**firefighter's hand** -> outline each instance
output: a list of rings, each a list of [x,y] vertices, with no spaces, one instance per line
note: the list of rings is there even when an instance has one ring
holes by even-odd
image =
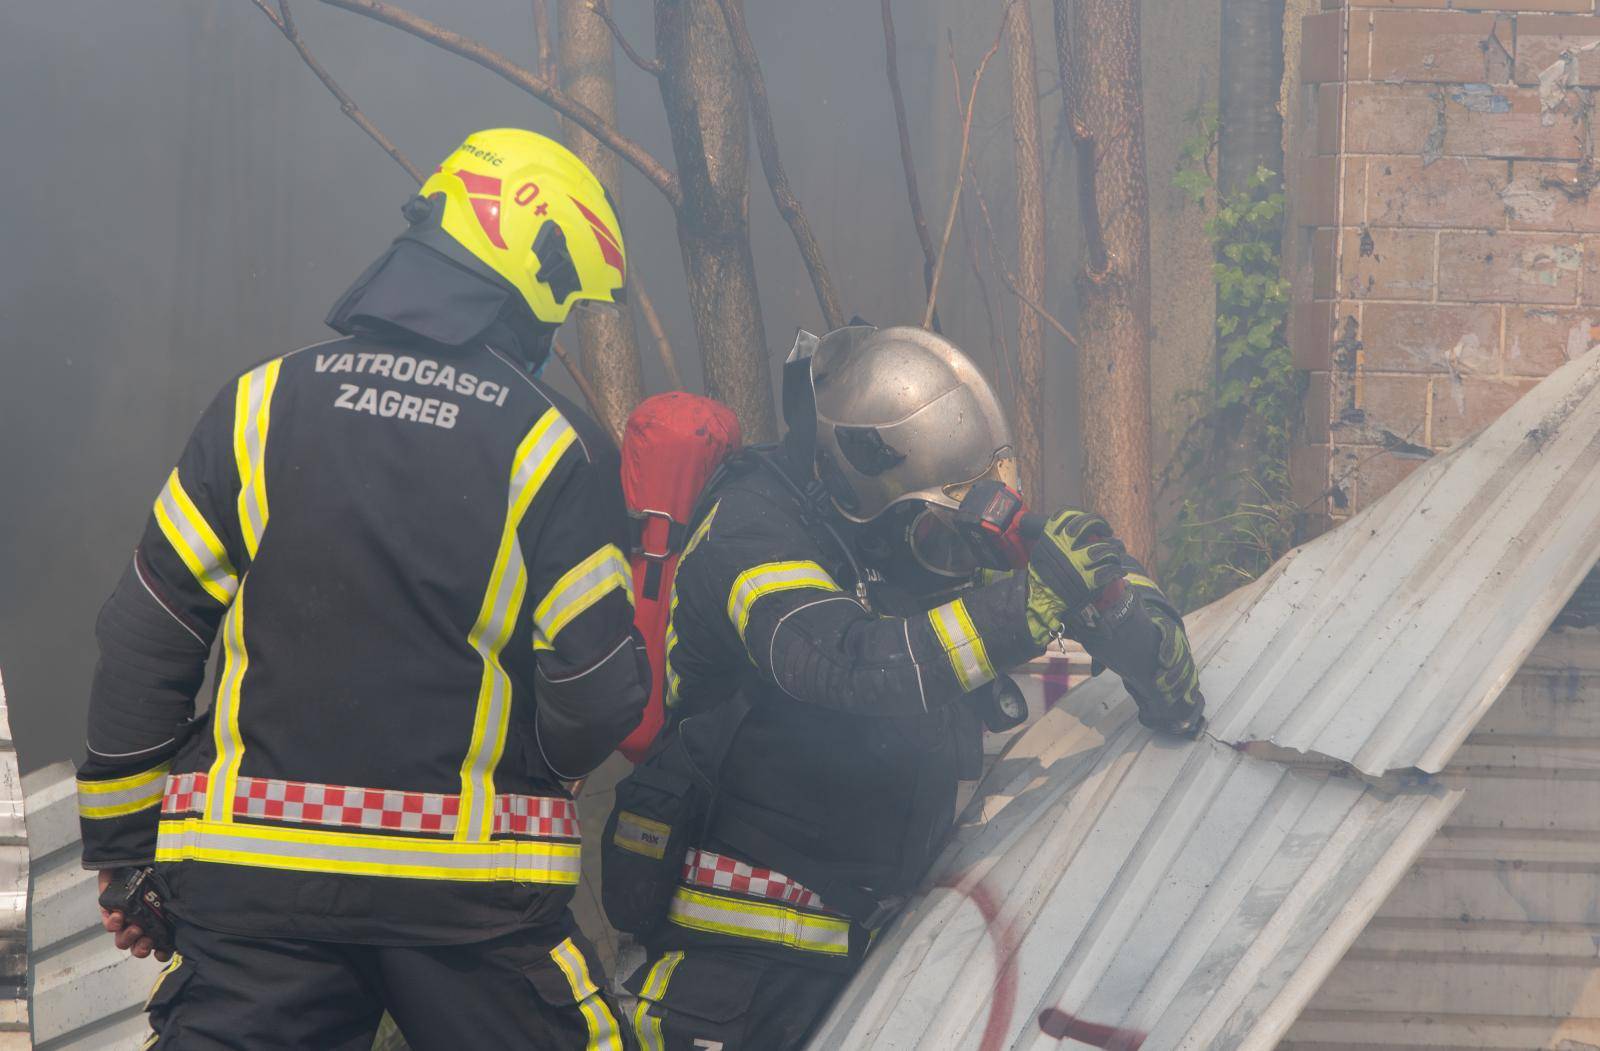
[[[151,937],[146,936],[140,927],[126,923],[124,915],[121,911],[107,910],[101,906],[100,911],[102,924],[105,930],[113,935],[117,948],[128,951],[134,956],[141,959],[154,955],[158,961],[167,962],[172,954],[170,950],[157,950]],[[118,875],[117,869],[99,870],[97,893],[103,893]]]
[[[1126,574],[1122,557],[1125,549],[1103,517],[1068,507],[1051,516],[1029,557],[1028,625],[1035,641],[1043,646],[1060,623],[1095,600],[1103,590]]]
[[[1139,719],[1142,724],[1158,731],[1192,739],[1197,738],[1204,727],[1204,698],[1200,690],[1198,673],[1183,626],[1162,609],[1152,604],[1147,607],[1149,617],[1159,634],[1155,675],[1148,683],[1139,684],[1125,680],[1139,707]]]

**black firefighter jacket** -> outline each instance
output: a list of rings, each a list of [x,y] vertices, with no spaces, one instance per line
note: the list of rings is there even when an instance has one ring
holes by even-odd
[[[952,822],[963,747],[982,730],[960,699],[1040,652],[1026,625],[1026,575],[975,588],[930,610],[899,618],[868,609],[859,599],[852,560],[793,485],[802,475],[784,462],[784,475],[768,468],[744,471],[716,490],[716,502],[692,536],[676,576],[667,654],[668,699],[675,727],[696,750],[695,728],[713,725],[731,709],[745,712],[722,757],[708,831],[691,851],[669,907],[662,948],[737,944],[826,968],[848,968],[858,961],[869,939],[859,909],[832,908],[821,885],[851,886],[886,901],[909,892],[923,874]]]
[[[78,772],[85,866],[94,868],[159,862],[182,918],[238,934],[380,943],[463,943],[556,918],[580,877],[576,809],[563,783],[593,769],[639,720],[648,678],[632,627],[631,577],[622,550],[626,525],[614,448],[590,421],[530,377],[520,361],[483,343],[460,347],[359,336],[305,348],[252,369],[225,387],[205,413],[160,493],[132,562],[97,622],[101,653],[92,690],[87,761]],[[212,640],[220,638],[220,658],[211,710],[191,719]]]

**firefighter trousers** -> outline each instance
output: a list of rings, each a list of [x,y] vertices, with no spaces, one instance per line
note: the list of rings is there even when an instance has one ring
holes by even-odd
[[[639,998],[629,1021],[641,1051],[799,1051],[807,1040],[851,975],[774,959],[770,956],[733,948],[694,948],[654,954],[625,984]]]
[[[565,923],[525,930],[478,943],[443,946],[394,947],[242,937],[181,923],[176,934],[177,952],[160,976],[146,1006],[152,1033],[144,1047],[180,1051],[315,1049],[322,1051],[368,1051],[386,1008],[414,1051],[453,1051],[522,1048],[622,1051],[632,1043],[614,1003],[603,990],[604,979],[592,947],[569,920]]]

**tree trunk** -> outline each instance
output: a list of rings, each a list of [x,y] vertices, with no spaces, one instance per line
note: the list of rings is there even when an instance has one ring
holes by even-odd
[[[1010,5],[1005,32],[1011,78],[1011,102],[1017,187],[1018,237],[1017,289],[1033,303],[1043,303],[1046,254],[1035,47],[1030,7],[1024,1]],[[1019,309],[1018,344],[1019,383],[1013,397],[1018,460],[1024,492],[1037,503],[1043,499],[1042,414],[1045,399],[1042,320],[1034,310],[1025,306]]]
[[[1223,0],[1219,112],[1219,186],[1224,193],[1239,192],[1260,166],[1282,176],[1284,164],[1282,116],[1278,109],[1283,73],[1283,32],[1284,0]]]
[[[749,237],[748,118],[745,89],[718,0],[655,0],[656,53],[664,68],[659,78],[683,195],[676,220],[692,312],[700,344],[706,390],[733,408],[749,441],[765,441],[776,436],[770,365]]]
[[[1085,267],[1079,278],[1080,418],[1084,504],[1106,517],[1134,555],[1150,565],[1155,547],[1152,495],[1149,329],[1150,298],[1149,225],[1140,85],[1140,0],[1073,0],[1054,0],[1057,49],[1075,147],[1082,222],[1085,234]]]
[[[619,437],[628,415],[643,396],[639,356],[632,313],[624,306],[617,310],[579,310],[575,315],[581,366],[596,393],[603,419],[599,421]],[[610,124],[616,126],[615,70],[612,35],[603,20],[595,14],[586,0],[561,0],[559,11],[559,73],[563,89]],[[566,144],[588,165],[611,196],[613,207],[621,218],[621,158],[565,117],[561,123]]]

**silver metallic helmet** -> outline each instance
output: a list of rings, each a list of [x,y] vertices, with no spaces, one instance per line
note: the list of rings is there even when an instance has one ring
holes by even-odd
[[[893,505],[915,500],[938,507],[955,508],[971,483],[990,476],[1016,486],[1013,435],[997,395],[971,360],[948,339],[920,328],[903,326],[880,329],[856,324],[819,338],[802,331],[790,361],[810,356],[810,376],[816,416],[815,443],[818,475],[840,513],[861,524],[877,518]]]

